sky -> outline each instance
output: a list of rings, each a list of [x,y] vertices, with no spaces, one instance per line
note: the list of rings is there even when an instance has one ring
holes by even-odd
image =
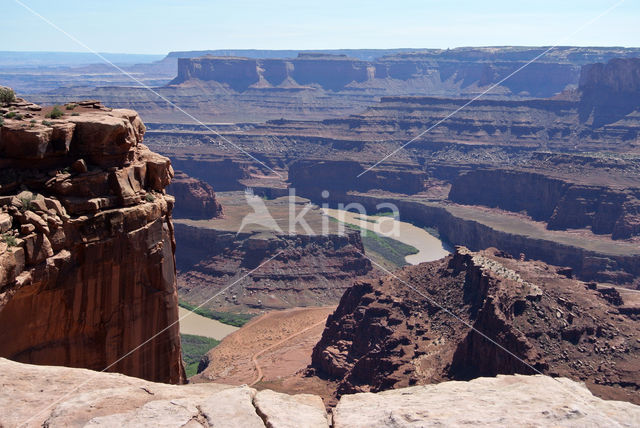
[[[216,49],[329,49],[352,48],[450,48],[462,46],[495,46],[514,45],[527,46],[556,45],[640,47],[640,0],[562,0],[510,1],[402,0],[367,1],[357,0],[263,0],[259,1],[239,0],[0,0],[0,10],[4,20],[0,28],[0,51],[36,51],[87,52],[86,47],[98,52],[164,54],[173,51]],[[25,8],[22,3],[87,46],[82,46]],[[586,25],[612,6],[620,3],[614,10],[590,24]]]

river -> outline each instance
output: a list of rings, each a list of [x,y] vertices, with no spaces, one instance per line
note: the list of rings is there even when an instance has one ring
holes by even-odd
[[[208,337],[218,340],[222,340],[226,336],[239,329],[237,327],[228,325],[212,319],[201,316],[184,308],[180,307],[179,309],[180,325],[180,333]]]
[[[414,265],[440,259],[450,254],[441,240],[430,234],[425,230],[410,223],[397,220],[392,217],[382,216],[369,216],[343,210],[323,208],[325,214],[346,223],[352,224],[362,228],[377,232],[408,245],[415,247],[419,252],[405,257],[406,263]]]

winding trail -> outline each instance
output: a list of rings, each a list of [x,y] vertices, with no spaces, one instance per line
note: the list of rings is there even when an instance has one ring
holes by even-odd
[[[271,345],[252,355],[252,362],[255,368],[256,372],[256,379],[248,386],[252,386],[259,382],[263,377],[263,372],[258,362],[258,358],[263,354],[281,345],[289,340],[314,328],[318,326],[326,323],[326,319],[325,319],[310,326],[304,329],[286,337],[276,343]]]

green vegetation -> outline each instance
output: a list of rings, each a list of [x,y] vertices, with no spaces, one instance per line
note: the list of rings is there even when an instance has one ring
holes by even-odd
[[[20,203],[21,201],[22,206],[19,211],[23,212],[28,211],[33,209],[31,202],[36,199],[36,195],[32,194],[31,194],[27,196],[23,196],[19,197]]]
[[[52,122],[45,120],[43,120],[42,123],[43,125],[48,126],[52,126],[53,124]]]
[[[0,103],[5,104],[5,105],[15,101],[15,93],[12,89],[8,88],[0,88]]]
[[[404,256],[415,254],[419,252],[419,250],[412,246],[403,243],[394,239],[382,236],[370,231],[364,231],[362,235],[363,244],[367,252],[376,252],[397,266],[403,266],[407,264]]]
[[[394,239],[380,235],[376,233],[349,223],[344,223],[349,227],[360,231],[362,240],[366,253],[376,253],[395,265],[399,267],[407,265],[405,258],[408,255],[416,254],[420,251],[412,246],[403,243]]]
[[[358,216],[358,217],[355,218],[360,221],[363,221],[371,223],[377,223],[377,219],[373,218],[370,218]]]
[[[145,201],[150,202],[154,202],[156,198],[153,194],[149,193],[148,192],[145,196]]]
[[[4,117],[9,119],[13,118],[18,114],[14,111],[9,111],[11,112],[7,112],[4,116]]]
[[[74,110],[77,106],[77,104],[70,103],[65,106],[66,110]]]
[[[79,116],[79,113],[75,112],[70,115],[72,116]]]
[[[56,119],[57,119],[63,116],[65,114],[60,110],[59,106],[54,106],[52,110],[49,114],[46,115],[47,118]]]
[[[378,211],[378,212],[373,215],[376,216],[381,216],[390,217],[394,217],[394,211]]]
[[[4,124],[4,119],[1,115],[0,117],[0,126],[3,126]]]
[[[210,350],[219,344],[220,341],[211,338],[195,335],[181,334],[182,357],[185,365],[186,376],[191,377],[197,374],[198,365],[202,357]]]
[[[5,233],[1,235],[0,236],[0,241],[6,243],[8,247],[14,247],[18,245],[16,237],[9,233]]]
[[[179,306],[191,311],[199,315],[222,322],[222,323],[238,327],[241,327],[253,318],[254,314],[221,312],[203,308],[198,308],[195,306],[183,301],[179,301]]]

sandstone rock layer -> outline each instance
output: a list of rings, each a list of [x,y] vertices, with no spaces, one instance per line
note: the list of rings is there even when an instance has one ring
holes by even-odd
[[[33,366],[0,359],[0,425],[8,427],[83,427],[87,426],[124,427],[229,427],[320,428],[332,426],[338,428],[374,427],[481,426],[557,426],[561,427],[602,426],[631,427],[640,424],[640,407],[628,403],[602,400],[593,396],[584,386],[564,378],[554,379],[542,376],[503,376],[477,379],[470,382],[446,382],[442,384],[407,388],[379,393],[368,393],[343,396],[329,419],[320,397],[308,394],[290,395],[264,390],[259,392],[246,386],[235,387],[217,384],[169,385],[154,383],[113,373],[98,373],[82,369]]]
[[[129,110],[111,110],[94,101],[74,104],[64,109],[61,117],[51,117],[52,108],[44,109],[20,100],[10,106],[17,115],[4,121],[0,131],[0,221],[3,233],[0,240],[0,324],[4,326],[0,334],[0,356],[28,363],[60,365],[115,371],[156,381],[180,383],[184,380],[180,351],[174,251],[175,247],[171,216],[174,200],[163,192],[173,175],[169,160],[148,150],[142,143],[145,128],[137,113]]]

